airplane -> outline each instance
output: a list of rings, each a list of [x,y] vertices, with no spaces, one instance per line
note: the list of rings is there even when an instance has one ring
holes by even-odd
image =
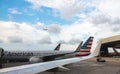
[[[100,39],[95,49],[90,55],[81,57],[76,57],[64,59],[51,61],[46,62],[38,63],[27,65],[12,67],[8,68],[0,69],[0,74],[33,74],[45,71],[51,69],[61,66],[68,64],[69,64],[82,61],[82,60],[86,60],[94,57],[99,55],[100,50],[101,46],[101,41]]]
[[[8,55],[5,51],[3,54],[5,55],[1,57],[1,59],[2,63],[1,64],[5,61],[3,60],[12,60],[16,62],[16,60],[20,61],[21,63],[21,59],[24,63],[26,60],[30,62],[30,63],[34,63],[41,62],[50,61],[58,59],[68,58],[73,57],[75,56],[76,52],[81,52],[79,53],[87,54],[91,52],[85,52],[85,53],[80,51],[81,47],[82,46],[83,47],[84,46],[88,43],[87,42],[91,42],[92,43],[90,39],[94,37],[89,37],[87,41],[86,39],[86,41],[83,45],[81,44],[83,43],[82,41],[74,52],[65,52],[65,51],[61,53],[60,51],[58,54],[47,55],[51,53],[45,52],[42,51],[41,53],[36,53],[34,52],[35,53],[29,52],[25,53],[25,55],[22,51],[22,53],[21,52],[15,53],[17,52],[13,52],[11,53],[10,51]],[[57,53],[60,48],[61,44],[62,43],[59,43],[54,50],[55,53],[57,50]],[[43,54],[44,54],[46,55],[42,57],[40,54],[42,53]],[[33,55],[33,56],[30,54],[36,54],[38,55]],[[20,55],[21,53],[22,55]]]
[[[2,48],[0,48],[1,56],[0,54],[0,59],[5,61],[5,60],[9,61],[7,60],[12,61],[21,61],[22,59],[23,62],[29,60],[30,56],[34,55],[35,54],[40,54],[34,51],[33,52],[33,53],[29,51],[28,52],[22,51],[4,51],[4,49]],[[60,50],[61,43],[59,43],[55,48],[53,52],[55,51],[56,52]]]
[[[58,57],[62,56],[66,54],[70,54],[76,52],[80,51],[79,50],[78,48],[74,51],[59,51],[61,44],[62,43],[59,43],[54,50],[55,51],[47,51],[49,52],[45,51],[34,52],[34,51],[29,52],[17,51],[18,52],[12,51],[14,52],[10,51],[12,52],[8,51],[4,51],[4,49],[2,48],[0,48],[0,61],[2,61],[6,60],[4,61],[8,60],[17,61],[15,60],[22,61],[20,60],[25,61],[23,60],[27,61],[26,60],[30,62],[31,63],[42,62],[54,60],[57,56]],[[82,43],[82,41],[79,46],[77,47],[81,47]]]

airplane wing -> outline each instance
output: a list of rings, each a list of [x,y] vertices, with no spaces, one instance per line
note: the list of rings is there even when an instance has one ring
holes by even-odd
[[[0,70],[0,74],[35,74],[36,73],[45,71],[56,67],[60,67],[59,66],[68,64],[80,61],[91,58],[93,56],[88,56],[84,57],[79,57],[67,59],[58,60],[49,62],[40,63],[28,65],[26,65],[15,67],[2,69]]]
[[[65,59],[53,61],[40,63],[33,64],[20,66],[8,68],[0,69],[0,74],[35,74],[36,73],[45,71],[51,69],[64,65],[77,62],[91,58],[97,56],[99,53],[101,45],[101,41],[99,41],[99,42],[93,53],[88,56],[81,57],[77,57],[73,58]]]
[[[59,53],[57,54],[48,55],[41,58],[45,61],[43,62],[47,61],[51,61],[56,60],[54,59],[65,55],[74,53],[80,51],[80,49],[82,45],[83,42],[82,42],[78,45],[77,49],[73,52],[65,52],[61,53],[57,52]],[[60,49],[60,46],[59,47]],[[57,51],[58,51],[58,50],[57,49]]]
[[[77,56],[81,56],[81,52],[85,52],[89,50],[90,53],[90,49],[91,49],[92,43],[93,42],[93,39],[94,37],[91,36],[86,40],[85,43],[83,44],[83,41],[78,46],[74,52],[65,52],[66,53],[54,54],[54,55],[48,55],[48,56],[45,56],[43,58],[44,61],[53,61],[55,58],[63,57],[64,58],[65,55],[68,55],[69,56],[68,54],[73,54],[77,52],[80,52],[80,53],[77,54]],[[86,54],[82,54],[83,56],[86,55]],[[88,56],[89,54],[87,54]],[[48,58],[50,58],[49,60]],[[81,50],[81,49],[83,49]],[[83,45],[82,44],[83,44]]]

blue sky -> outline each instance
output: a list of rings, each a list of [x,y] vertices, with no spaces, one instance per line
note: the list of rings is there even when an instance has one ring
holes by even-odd
[[[60,42],[64,44],[77,44],[81,41],[83,41],[89,37],[89,36],[93,36],[95,37],[95,41],[97,41],[102,38],[108,37],[116,35],[120,35],[120,9],[119,11],[120,5],[120,1],[116,0],[116,2],[113,0],[12,0],[14,1],[6,0],[1,0],[0,3],[0,15],[1,13],[0,20],[0,45],[4,47],[8,44],[8,49],[9,47],[9,46],[13,47],[13,45],[9,45],[11,44],[17,44],[17,46],[15,45],[14,47],[19,48],[19,44],[28,46],[26,45],[32,45],[33,43],[39,46],[39,45],[44,44],[51,44],[55,45]],[[35,48],[33,45],[31,48]]]
[[[32,9],[31,5],[32,4],[28,2],[23,0],[16,0],[12,1],[6,0],[1,0],[0,5],[1,9],[0,10],[1,10],[0,14],[3,14],[0,16],[0,20],[7,21],[22,22],[27,22],[33,24],[37,23],[35,22],[40,22],[50,25],[48,24],[54,23],[58,23],[62,25],[65,24],[69,24],[73,22],[74,22],[75,18],[74,20],[66,20],[54,15],[54,13],[52,8],[46,7],[43,6],[37,9]]]

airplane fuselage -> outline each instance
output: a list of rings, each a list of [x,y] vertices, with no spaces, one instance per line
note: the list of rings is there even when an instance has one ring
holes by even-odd
[[[10,51],[12,52],[8,51],[5,51],[3,52],[4,56],[3,54],[2,59],[7,60],[5,59],[9,60],[16,59],[22,59],[20,60],[24,59],[28,59],[32,57],[39,57],[40,58],[50,56],[54,56],[55,55],[69,53],[73,51],[39,51],[35,52],[37,51],[26,52],[22,52],[18,51],[16,52],[12,51],[14,52]]]

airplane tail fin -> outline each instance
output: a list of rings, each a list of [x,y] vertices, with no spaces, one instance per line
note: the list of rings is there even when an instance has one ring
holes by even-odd
[[[79,52],[81,48],[83,41],[78,45],[78,46],[76,50],[73,52]]]
[[[88,38],[83,45],[79,51],[80,52],[75,55],[76,56],[78,57],[79,56],[86,56],[90,54],[91,47],[92,47],[93,40],[94,36],[93,38],[92,36]]]
[[[54,50],[55,51],[59,51],[60,49],[61,43],[59,43]]]
[[[87,39],[89,40],[86,40],[86,41],[81,48],[80,52],[90,52],[92,45],[94,36],[93,38],[92,36]]]

